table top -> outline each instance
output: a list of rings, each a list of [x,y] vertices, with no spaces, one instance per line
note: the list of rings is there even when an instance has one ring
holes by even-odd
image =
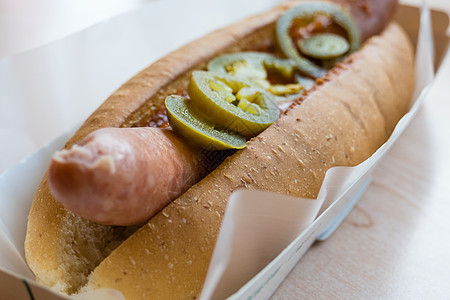
[[[450,220],[450,140],[448,136],[450,104],[448,100],[450,93],[450,54],[443,63],[436,81],[417,117],[393,147],[376,170],[370,187],[336,232],[326,241],[315,243],[300,261],[275,293],[272,299],[327,298],[359,299],[364,298],[441,299],[450,297]],[[119,1],[113,1],[108,11],[90,11],[89,17],[84,16],[83,21],[77,20],[64,24],[64,15],[53,21],[64,25],[55,30],[55,23],[45,22],[35,29],[34,38],[27,43],[26,37],[12,39],[1,30],[2,38],[8,46],[3,48],[0,57],[17,53],[62,37],[87,26],[94,22],[140,5],[151,0],[136,0],[127,5]],[[8,28],[19,33],[24,28],[23,21],[30,9],[25,10],[12,5],[12,1],[0,0],[0,7],[8,8],[0,13],[9,18],[0,18],[1,28]],[[450,1],[446,0],[429,1],[431,6],[450,12]],[[59,1],[47,0],[47,9]],[[403,0],[407,4],[418,4],[416,0]],[[0,164],[0,173],[6,168]],[[20,158],[14,156],[12,164]],[[85,4],[90,1],[77,1]]]

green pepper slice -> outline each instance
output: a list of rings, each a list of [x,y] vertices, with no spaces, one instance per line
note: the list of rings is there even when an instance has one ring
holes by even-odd
[[[193,71],[188,87],[188,93],[196,109],[209,119],[223,127],[239,133],[247,137],[251,137],[255,136],[279,118],[279,110],[272,95],[262,89],[256,88],[253,84],[241,77],[205,71]]]
[[[208,70],[211,71],[224,74],[229,74],[245,78],[255,85],[268,91],[275,96],[297,95],[305,89],[300,83],[276,84],[271,84],[268,79],[268,72],[274,72],[282,81],[292,80],[296,81],[294,76],[296,68],[295,62],[289,59],[284,59],[276,57],[270,54],[257,52],[238,52],[236,53],[226,54],[214,59],[208,63]]]
[[[300,55],[295,44],[289,35],[289,31],[295,19],[311,19],[318,15],[324,15],[329,17],[337,24],[347,31],[350,48],[347,54],[356,51],[359,47],[360,43],[359,32],[351,16],[339,6],[331,3],[319,2],[306,2],[297,6],[293,7],[283,14],[278,20],[276,26],[276,35],[277,41],[281,49],[287,57],[288,57],[295,61],[300,71],[314,78],[322,77],[326,73],[326,69],[320,67],[311,61]]]
[[[350,47],[346,39],[338,35],[329,33],[323,34],[315,34],[308,38],[300,40],[298,43],[298,46],[301,52],[306,55],[313,58],[325,60],[326,59],[334,59],[339,57],[347,53]]]
[[[268,75],[267,70],[274,71],[284,78],[289,78],[293,77],[296,65],[293,61],[286,59],[278,58],[270,54],[257,52],[239,52],[235,53],[227,54],[218,57],[210,61],[207,67],[209,71],[240,76],[244,77],[251,81],[255,81],[257,83],[261,80],[265,82],[260,85],[261,88],[267,88],[269,84],[267,80]]]
[[[191,105],[191,101],[184,97],[175,95],[166,97],[165,104],[169,122],[173,130],[185,138],[189,142],[193,144],[209,150],[243,149],[246,145],[246,139],[242,136],[234,132],[224,129],[218,129],[215,124],[200,116]]]

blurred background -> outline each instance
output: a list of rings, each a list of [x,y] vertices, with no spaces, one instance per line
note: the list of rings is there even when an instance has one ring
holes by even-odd
[[[28,50],[62,38],[84,29],[90,26],[114,16],[137,8],[153,1],[165,1],[163,0],[0,0],[0,58]],[[450,0],[428,0],[430,7],[447,8],[450,6],[444,4]],[[400,0],[401,3],[412,4],[418,5],[422,0]]]
[[[62,38],[102,21],[114,16],[137,8],[145,4],[157,0],[0,0],[0,58],[28,50]]]

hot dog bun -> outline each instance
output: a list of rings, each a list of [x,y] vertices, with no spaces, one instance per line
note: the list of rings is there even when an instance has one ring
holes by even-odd
[[[231,156],[213,172],[164,209],[123,243],[110,255],[111,251],[136,229],[98,225],[75,216],[55,201],[49,192],[45,175],[36,194],[29,217],[25,247],[27,260],[40,283],[68,293],[77,292],[86,282],[89,274],[100,263],[89,279],[88,288],[109,287],[117,288],[129,299],[142,299],[148,297],[177,299],[196,297],[201,289],[229,194],[240,187],[268,190],[297,196],[315,198],[326,170],[336,165],[356,165],[368,157],[386,141],[398,121],[407,110],[413,87],[413,50],[405,34],[398,25],[392,24],[378,37],[368,40],[363,48],[327,74],[313,90],[304,98],[302,103],[293,107],[274,124],[248,143],[247,148]],[[282,6],[264,14],[220,30],[190,44],[158,61],[134,77],[113,94],[85,123],[64,147],[69,147],[96,129],[104,127],[127,127],[135,125],[152,114],[152,106],[160,105],[168,94],[186,86],[192,70],[203,68],[208,60],[220,53],[258,49],[272,42],[273,23],[288,6]]]
[[[249,142],[247,148],[230,157],[208,176],[176,200],[174,204],[167,207],[120,246],[95,269],[89,281],[89,288],[111,287],[119,289],[128,299],[145,299],[147,295],[160,299],[193,298],[200,293],[228,197],[232,191],[241,188],[261,189],[303,197],[312,198],[316,197],[326,170],[333,166],[356,165],[366,159],[386,141],[398,121],[407,110],[413,84],[412,53],[410,45],[399,26],[391,25],[381,36],[369,40],[364,48],[327,76],[326,81],[306,98],[302,104],[295,107],[260,135]],[[135,282],[147,282],[152,284],[136,288]]]

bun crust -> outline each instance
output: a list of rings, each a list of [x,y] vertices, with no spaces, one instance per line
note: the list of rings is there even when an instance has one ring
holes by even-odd
[[[120,290],[127,299],[145,299],[151,296],[158,299],[194,298],[200,293],[215,243],[228,197],[234,191],[241,188],[260,189],[314,199],[317,195],[326,170],[334,166],[349,166],[358,164],[374,153],[388,138],[398,121],[407,110],[412,94],[414,76],[412,47],[404,32],[398,25],[392,24],[379,36],[368,40],[363,48],[334,69],[298,104],[294,106],[274,124],[248,143],[248,147],[229,157],[213,172],[190,189],[139,229],[98,225],[75,216],[54,200],[49,191],[46,173],[35,196],[29,216],[25,249],[27,261],[40,283],[66,293],[77,293],[90,277],[87,288],[111,287]],[[138,125],[154,113],[156,107],[162,104],[165,96],[186,87],[191,71],[203,68],[208,60],[220,53],[260,49],[274,43],[272,34],[275,20],[290,6],[280,6],[268,12],[220,30],[185,46],[154,63],[131,79],[110,96],[87,120],[65,146],[67,148],[100,127],[129,127]]]

